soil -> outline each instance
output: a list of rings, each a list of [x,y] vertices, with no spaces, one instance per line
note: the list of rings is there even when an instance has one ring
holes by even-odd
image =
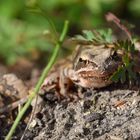
[[[139,140],[140,138],[140,95],[138,90],[130,89],[124,85],[118,86],[120,85],[112,85],[106,88],[98,90],[90,89],[83,89],[82,93],[85,97],[75,102],[70,102],[65,100],[59,101],[53,101],[46,99],[45,104],[40,112],[35,117],[32,122],[33,126],[27,131],[24,138],[25,140],[29,139],[40,140]]]
[[[28,130],[27,130],[23,139],[26,140],[33,140],[31,139],[38,140],[140,140],[140,95],[138,85],[134,90],[134,85],[132,90],[127,84],[120,84],[118,83],[98,90],[92,89],[82,89],[81,93],[84,97],[76,101],[69,101],[65,99],[58,101],[56,97],[55,98],[53,93],[48,93],[43,96],[43,103],[42,108],[36,115],[32,121]],[[4,139],[10,129],[13,122],[17,114],[17,109],[10,112],[0,115],[0,139]],[[12,140],[19,140],[23,134],[27,123],[27,119],[32,109],[29,109],[28,113],[25,114],[14,135]]]

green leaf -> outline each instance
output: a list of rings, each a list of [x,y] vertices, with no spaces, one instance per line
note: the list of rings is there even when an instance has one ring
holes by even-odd
[[[84,34],[86,39],[89,41],[94,41],[92,40],[96,37],[93,35],[93,32],[85,30],[84,29],[83,34]]]
[[[122,67],[119,67],[117,71],[110,77],[110,80],[116,83],[120,81],[122,82],[120,83],[124,83],[126,80],[126,68],[121,66]]]
[[[117,71],[115,72],[114,73],[110,78],[110,80],[116,83],[120,80],[121,77],[122,67],[119,67]]]
[[[91,31],[85,30],[83,31],[83,35],[78,35],[77,34],[76,39],[80,40],[89,41],[101,43],[112,43],[112,39],[113,41],[112,36],[112,30],[110,29],[106,29],[108,30],[94,30],[93,32]]]
[[[126,80],[126,69],[124,68],[122,68],[120,79],[121,83],[124,83]]]
[[[82,40],[86,41],[87,39],[81,35],[76,35],[76,39],[81,40]]]
[[[129,65],[130,61],[129,59],[130,59],[126,53],[122,58],[123,62],[125,65],[125,66]]]
[[[117,83],[119,80],[119,75],[120,75],[118,71],[114,73],[110,78],[111,81]]]
[[[136,74],[137,73],[133,72],[133,63],[130,63],[126,68],[128,72],[129,80],[133,80],[136,79]]]
[[[99,30],[99,32],[103,40],[109,43],[111,43],[113,41],[112,34],[112,30],[110,28],[106,30]]]
[[[135,46],[133,42],[130,46],[129,44],[128,50],[129,52],[134,53],[135,51]]]
[[[122,48],[124,48],[128,53],[128,42],[123,42],[122,44]]]

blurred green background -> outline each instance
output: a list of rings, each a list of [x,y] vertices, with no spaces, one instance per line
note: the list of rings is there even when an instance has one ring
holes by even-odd
[[[47,60],[53,49],[55,41],[54,37],[56,38],[61,32],[63,24],[66,19],[70,21],[70,27],[68,35],[73,36],[79,33],[84,29],[92,29],[98,27],[99,29],[102,25],[106,24],[104,16],[108,12],[112,12],[120,18],[126,20],[132,24],[136,25],[136,30],[138,34],[140,30],[138,25],[140,24],[140,0],[13,0],[1,0],[0,3],[0,61],[6,64],[11,65],[15,63],[20,57],[25,57],[34,60],[42,58],[43,60],[45,55]],[[53,23],[57,32],[57,36],[55,31],[51,29],[49,22]],[[39,12],[41,8],[42,13]]]

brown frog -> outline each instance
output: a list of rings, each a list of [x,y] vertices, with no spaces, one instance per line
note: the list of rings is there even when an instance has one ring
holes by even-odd
[[[121,58],[117,52],[113,49],[115,45],[111,44],[106,45],[104,44],[98,44],[90,43],[86,45],[84,44],[83,46],[82,44],[78,45],[74,55],[73,54],[73,59],[69,60],[70,59],[65,59],[67,60],[63,61],[63,66],[60,62],[55,68],[56,69],[52,71],[46,79],[43,84],[42,87],[43,90],[48,91],[54,88],[59,90],[57,90],[61,95],[65,96],[69,96],[68,89],[71,84],[71,83],[87,88],[101,88],[109,85],[113,82],[110,80],[110,76],[116,71],[118,67],[122,62]]]
[[[85,88],[100,88],[105,87],[111,84],[112,82],[110,79],[110,77],[117,69],[122,63],[122,52],[121,54],[115,51],[115,44],[99,44],[90,43],[86,44],[80,44],[76,47],[75,52],[72,56],[72,59],[69,57],[64,60],[60,61],[54,65],[54,68],[52,69],[42,85],[40,92],[40,94],[44,94],[44,92],[48,92],[52,91],[56,94],[58,98],[63,97],[65,97],[77,99],[78,94],[72,94],[69,89],[70,89],[71,85],[75,84]],[[24,91],[24,94],[28,92],[23,90],[26,90],[20,80],[13,75],[6,75],[1,79],[0,80],[0,92],[3,93],[23,93],[20,91]],[[24,98],[20,97],[21,99],[9,105],[4,108],[0,108],[0,114],[6,111],[11,110],[16,107],[17,107],[18,104],[22,104],[26,101],[28,97],[23,94],[20,94],[25,96]],[[140,67],[138,66],[140,63],[139,61],[137,61],[136,66],[137,70],[135,71],[140,71]],[[10,86],[10,90],[9,92],[4,90],[5,89]],[[140,53],[138,54],[136,60],[139,60]],[[6,86],[4,89],[3,84],[3,82]],[[8,79],[12,79],[11,80],[7,82]],[[14,87],[12,91],[11,86]],[[14,95],[12,96],[10,95],[11,99]],[[137,49],[137,51],[139,47],[138,45]]]

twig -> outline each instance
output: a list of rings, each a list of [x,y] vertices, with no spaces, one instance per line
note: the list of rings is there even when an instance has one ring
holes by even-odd
[[[109,21],[111,21],[115,23],[120,29],[124,31],[130,40],[131,41],[132,41],[132,37],[131,34],[125,26],[121,23],[120,19],[119,19],[113,14],[109,12],[106,16],[106,20]]]

